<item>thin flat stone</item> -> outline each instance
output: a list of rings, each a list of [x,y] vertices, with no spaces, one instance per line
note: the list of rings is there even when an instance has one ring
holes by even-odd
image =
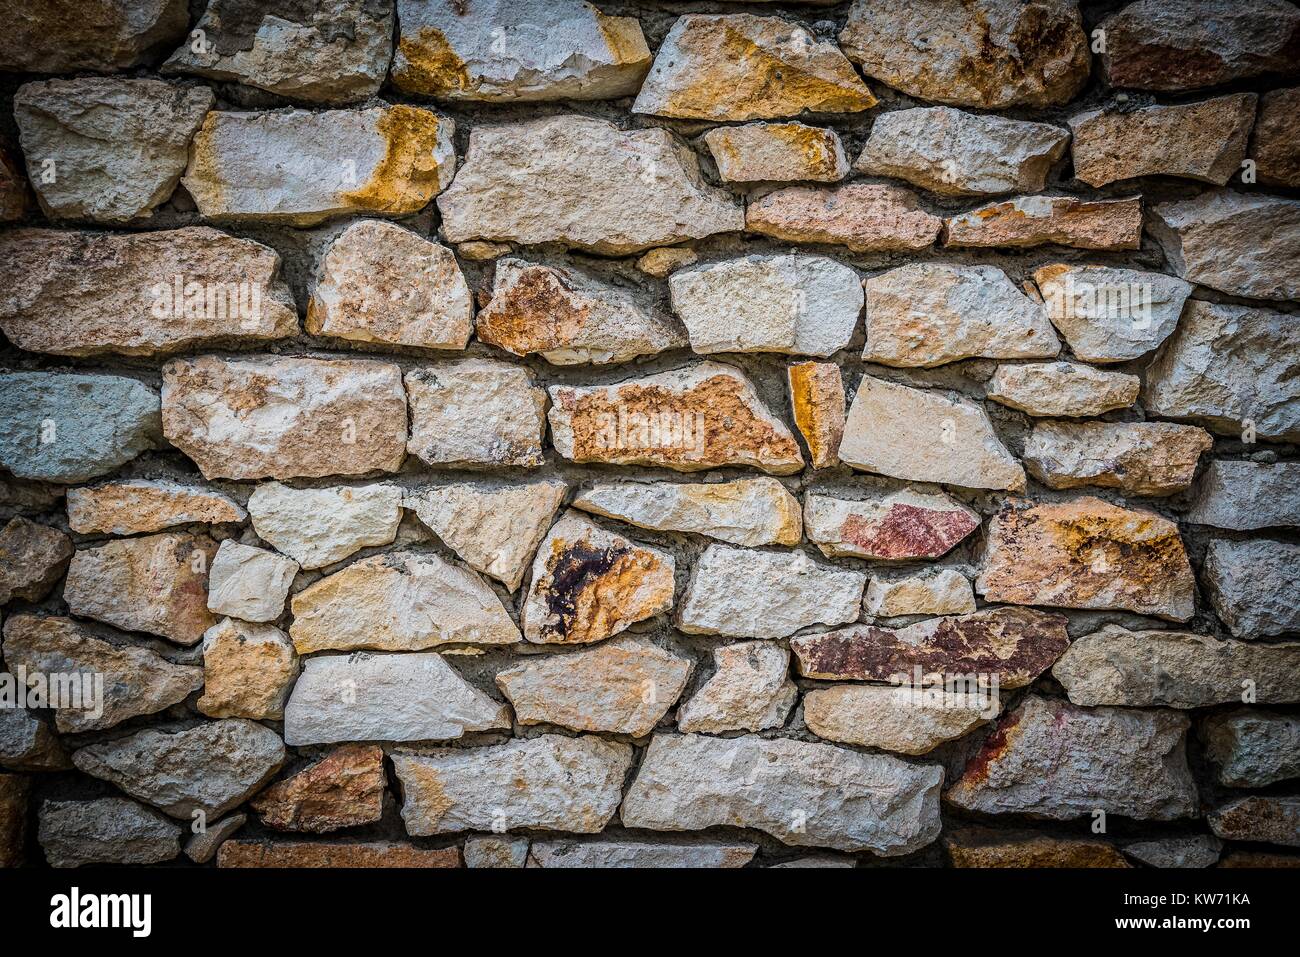
[[[179,525],[242,523],[248,513],[229,496],[214,489],[177,482],[133,479],[107,482],[96,486],[69,489],[65,500],[69,526],[75,533],[127,535],[162,531]]]
[[[943,556],[980,525],[979,514],[942,492],[919,492],[911,487],[891,492],[875,492],[860,500],[850,500],[813,492],[805,496],[804,524],[809,539],[828,557],[848,556],[886,560],[931,559]]]
[[[1140,376],[1096,368],[1082,363],[1062,361],[1041,363],[999,364],[986,386],[986,397],[1007,406],[1037,417],[1059,416],[1080,417],[1096,416],[1115,409],[1130,407],[1137,399],[1141,385]]]
[[[948,247],[1031,247],[1050,243],[1090,250],[1132,250],[1140,248],[1142,229],[1142,199],[1135,197],[1091,201],[1074,197],[1033,195],[992,203],[945,220],[943,244]]]

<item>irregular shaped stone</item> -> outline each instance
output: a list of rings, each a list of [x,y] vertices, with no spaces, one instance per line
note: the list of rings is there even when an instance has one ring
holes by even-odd
[[[742,868],[751,861],[758,849],[757,845],[740,843],[728,844],[709,843],[693,844],[677,844],[630,841],[590,841],[563,840],[533,842],[528,861],[530,867],[557,868]]]
[[[732,127],[717,127],[706,132],[703,138],[718,168],[720,178],[725,182],[786,182],[797,181],[834,182],[844,179],[850,169],[838,134],[833,130],[814,127],[795,122],[783,123],[753,123]]]
[[[23,864],[30,785],[30,779],[22,775],[0,774],[0,869],[17,868]]]
[[[1250,709],[1242,709],[1226,714],[1213,715],[1203,721],[1198,733],[1204,743],[1206,756],[1218,767],[1217,780],[1227,787],[1265,787],[1276,782],[1300,777],[1300,719],[1293,715],[1276,714]],[[1278,646],[1247,646],[1265,654]]]
[[[1060,352],[1060,344],[1040,304],[1019,291],[1002,270],[992,266],[962,266],[934,263],[914,263],[874,276],[864,281],[866,339],[863,360],[893,366],[926,368],[971,357],[1000,358],[1051,358]]]
[[[920,208],[918,197],[909,190],[894,186],[851,183],[836,187],[791,186],[775,190],[748,204],[745,215],[744,230],[789,242],[836,244],[855,252],[906,252],[923,250],[933,245],[943,226],[943,221]]]
[[[587,650],[565,655],[539,656],[497,673],[494,681],[513,707],[519,725],[551,724],[575,730],[617,733],[639,737],[650,733],[680,696],[691,670],[691,662],[642,639],[623,637]]]
[[[1183,280],[1157,273],[1090,265],[1057,263],[1037,269],[1033,275],[1049,317],[1079,359],[1097,363],[1120,362],[1137,358],[1156,348],[1174,331],[1193,286]]]
[[[1039,818],[1069,820],[1092,816],[1095,810],[1139,820],[1174,820],[1199,814],[1198,792],[1189,770],[1184,746],[1189,720],[1178,712],[1108,708],[1083,709],[1063,701],[1031,695],[1014,711],[1004,717],[962,774],[945,792],[944,800],[960,810],[984,814],[1022,813]]]
[[[49,865],[56,868],[71,868],[94,864],[155,864],[172,860],[180,853],[181,825],[134,801],[116,797],[105,797],[87,801],[46,800],[40,805],[38,839]]]
[[[1186,522],[1242,531],[1249,531],[1273,527],[1300,527],[1300,463],[1267,463],[1244,461],[1215,460],[1210,462],[1199,484],[1190,509],[1183,517]]]
[[[816,469],[829,468],[839,464],[838,449],[843,436],[845,417],[845,398],[843,382],[839,367],[832,363],[802,362],[787,366],[787,377],[793,417],[808,449],[812,467]]]
[[[1292,74],[1298,70],[1294,52],[1300,47],[1300,14],[1292,4],[1279,0],[1262,0],[1248,8],[1227,0],[1137,0],[1100,23],[1107,43],[1100,59],[1101,72],[1111,86],[1156,90],[1185,90],[1217,85],[1273,72]]]
[[[246,511],[227,495],[212,489],[165,480],[133,480],[109,481],[98,486],[69,489],[66,498],[68,522],[72,531],[85,534],[129,535],[159,531],[180,525],[242,523],[247,516]]]
[[[16,598],[28,601],[38,601],[46,596],[63,575],[74,551],[72,543],[68,536],[57,529],[36,523],[21,517],[13,517],[0,531],[0,606]]]
[[[433,849],[413,846],[404,842],[309,842],[258,841],[250,840],[229,840],[218,850],[217,863],[218,868],[314,868],[456,868],[461,866],[461,856],[458,847]]]
[[[577,493],[572,507],[639,527],[659,531],[687,532],[749,547],[773,544],[797,545],[803,532],[799,501],[777,479],[757,478],[712,483],[634,482],[599,482]]]
[[[1248,156],[1256,161],[1256,175],[1259,183],[1272,186],[1300,187],[1300,86],[1291,89],[1272,90],[1261,95]]]
[[[163,367],[163,430],[169,442],[195,461],[205,478],[252,479],[356,475],[374,471],[397,471],[404,458],[406,439],[406,398],[398,365],[369,360],[295,358],[233,359],[204,356],[174,361]]]
[[[299,563],[267,550],[241,544],[229,539],[221,542],[210,569],[207,605],[209,611],[251,622],[273,621],[283,613],[289,590],[299,569]]]
[[[668,281],[674,310],[686,325],[693,351],[703,354],[722,352],[774,352],[828,356],[846,347],[853,334],[863,303],[862,284],[854,270],[827,258],[796,254],[784,255],[753,255],[677,271]]]
[[[660,247],[648,250],[636,260],[636,267],[641,271],[656,278],[664,278],[676,269],[691,265],[698,261],[698,255],[690,247]]]
[[[995,717],[1000,709],[996,695],[896,687],[851,685],[812,690],[805,695],[803,716],[809,730],[827,740],[912,755],[925,754],[944,742],[960,737],[979,725]]]
[[[439,749],[423,754],[392,753],[391,758],[405,797],[401,813],[409,835],[424,836],[471,830],[501,830],[539,828],[577,833],[601,832],[619,806],[622,784],[632,761],[633,747],[587,734],[574,738],[548,734],[528,739],[513,739],[503,744],[473,748]]]
[[[520,634],[496,593],[476,572],[447,562],[435,554],[397,551],[361,559],[303,589],[292,597],[290,634],[300,655],[326,650],[354,651],[364,649],[391,651],[417,651],[448,643],[507,644],[520,641]]]
[[[313,335],[331,336],[357,342],[439,349],[465,349],[472,331],[472,307],[470,290],[451,250],[392,223],[379,220],[358,220],[332,240],[322,256],[307,309],[304,329]]]
[[[420,366],[404,374],[404,381],[410,406],[411,434],[406,450],[427,464],[443,467],[508,466],[536,466],[542,463],[542,445],[545,433],[546,392],[534,383],[526,368],[492,359],[468,358]]]
[[[1125,854],[1153,867],[1162,868],[1207,868],[1218,862],[1223,845],[1221,841],[1211,835],[1198,835],[1190,837],[1166,839],[1129,844],[1124,849]]]
[[[678,626],[685,633],[734,637],[769,638],[784,637],[812,624],[838,625],[857,619],[867,576],[861,572],[819,564],[802,551],[772,552],[711,545],[695,564],[680,613]]]
[[[732,121],[793,116],[806,112],[825,113],[858,112],[872,108],[877,102],[835,43],[817,38],[804,26],[781,18],[739,14],[721,15],[687,14],[678,18],[658,49],[654,63],[633,105],[633,112],[679,118]]]
[[[1141,386],[1140,376],[1099,369],[1081,363],[1062,361],[1054,362],[1014,364],[999,364],[986,386],[986,397],[1033,416],[1059,416],[1082,417],[1095,416],[1114,409],[1130,407],[1136,400]]]
[[[1092,110],[1070,117],[1069,122],[1073,135],[1072,152],[1075,178],[1095,187],[1130,178],[1160,175],[1191,179],[1223,186],[1240,170],[1255,115],[1256,93],[1242,93],[1194,103],[1166,106],[1156,105],[1129,111]]]
[[[977,115],[946,107],[900,109],[880,115],[873,123],[870,136],[853,169],[869,175],[898,178],[944,196],[981,196],[1016,192],[1031,193],[1043,190],[1049,171],[1064,153],[1071,136],[1064,129],[1044,123],[1033,123],[991,115]]]
[[[949,484],[963,487],[1020,490],[1025,487],[1024,470],[998,438],[984,409],[969,400],[934,391],[917,389],[864,375],[849,411],[839,452],[841,461],[857,469],[906,480]]]
[[[136,538],[113,540],[99,546],[77,550],[71,560],[64,588],[64,599],[71,614],[96,619],[123,629],[159,635],[182,645],[195,645],[217,620],[206,608],[210,566],[219,546],[205,534],[166,533]]]
[[[350,744],[334,749],[319,761],[266,788],[249,803],[264,826],[281,831],[322,833],[378,821],[382,816],[386,785],[383,749],[373,745]]]
[[[1166,348],[1147,369],[1142,399],[1150,414],[1196,421],[1219,434],[1259,437],[1291,442],[1300,441],[1300,380],[1289,372],[1300,358],[1300,328],[1289,315],[1267,310],[1193,300],[1189,303],[1183,318]]]
[[[1081,249],[1102,250],[1140,249],[1142,228],[1142,202],[1140,197],[1090,201],[1068,196],[1021,196],[983,206],[944,220],[944,245],[951,247],[1026,247],[1052,243]]]
[[[878,617],[895,617],[909,615],[941,615],[968,614],[976,611],[974,593],[968,578],[954,569],[944,568],[931,573],[925,572],[899,578],[885,578],[873,575],[870,579],[864,599],[864,610],[868,615]]]
[[[0,326],[14,343],[25,350],[76,356],[104,354],[157,355],[205,344],[266,341],[296,335],[297,319],[291,295],[280,278],[280,256],[267,246],[206,227],[122,234],[36,229],[19,229],[0,237],[0,280],[9,280],[10,294],[0,299]]]
[[[621,818],[625,827],[672,831],[697,830],[719,825],[747,827],[766,832],[785,844],[873,852],[885,858],[905,854],[931,843],[940,834],[939,791],[944,771],[937,765],[913,765],[887,755],[858,753],[828,745],[785,739],[763,739],[750,735],[726,739],[700,735],[656,734],[621,807]]]
[[[846,54],[869,75],[915,98],[953,105],[993,108],[1013,106],[1049,106],[1068,102],[1087,82],[1090,65],[1088,46],[1076,0],[1048,0],[1030,5],[1001,3],[996,0],[944,0],[918,5],[893,3],[888,0],[855,0],[839,40]]]
[[[1198,427],[1161,422],[1065,422],[1046,421],[1036,423],[1025,443],[1023,459],[1031,474],[1049,488],[1065,489],[1089,486],[1116,488],[1128,493],[1147,496],[1168,495],[1190,488],[1201,454],[1213,448],[1213,436]]]
[[[1131,631],[1116,625],[1107,625],[1098,632],[1078,638],[1053,668],[1053,676],[1064,686],[1071,701],[1079,706],[1118,705],[1149,707],[1199,708],[1242,701],[1248,687],[1262,704],[1300,702],[1300,680],[1296,670],[1300,662],[1300,643],[1252,644],[1175,631]]]
[[[372,655],[355,653],[350,655],[324,655],[307,659],[285,710],[285,741],[291,746],[359,741],[427,741],[456,739],[472,731],[507,729],[510,725],[510,709],[469,684],[437,653]]]
[[[1288,796],[1249,796],[1231,802],[1209,813],[1207,819],[1211,829],[1221,839],[1267,843],[1300,847],[1300,797]]]
[[[828,557],[848,556],[895,561],[939,558],[981,525],[978,514],[942,492],[927,493],[905,488],[896,491],[872,493],[863,500],[848,500],[811,492],[805,496],[804,523],[808,538]]]
[[[31,205],[29,201],[29,186],[19,161],[15,158],[11,149],[5,141],[0,141],[0,222],[11,222],[23,219],[27,214]]]
[[[1285,854],[1253,851],[1234,851],[1225,855],[1218,866],[1224,868],[1287,868],[1300,867],[1300,855]]]
[[[106,729],[133,717],[157,713],[179,702],[203,686],[203,669],[171,663],[151,649],[125,641],[110,643],[71,619],[58,617],[42,618],[29,615],[12,615],[4,624],[4,657],[8,668],[24,667],[29,675],[87,675],[102,679],[102,693],[96,688],[98,699],[93,708],[53,708],[56,727],[64,734]],[[49,753],[38,730],[35,743],[42,754]]]
[[[494,260],[508,254],[514,249],[510,243],[498,243],[482,241],[468,241],[457,245],[456,250],[460,257],[471,261],[484,262]]]
[[[535,643],[590,643],[611,637],[634,623],[665,612],[673,606],[675,559],[669,554],[608,532],[574,511],[569,511],[551,528],[539,548],[532,568],[531,585],[521,613],[524,637]]]
[[[203,217],[233,221],[255,221],[307,227],[334,217],[359,213],[398,216],[418,212],[450,184],[456,168],[453,121],[428,110],[404,104],[385,105],[353,110],[258,112],[212,111],[193,140],[189,163],[182,180]]]
[[[1300,299],[1300,201],[1256,193],[1247,194],[1226,190],[1210,190],[1190,199],[1156,205],[1150,232],[1159,242],[1173,271],[1183,278],[1237,296],[1264,299]]]
[[[777,642],[751,641],[716,646],[712,651],[715,673],[678,709],[677,724],[682,732],[718,733],[741,730],[754,732],[783,726],[798,697],[797,687],[789,678],[790,651]]]
[[[399,32],[392,72],[393,83],[403,91],[455,101],[521,102],[610,99],[634,95],[649,68],[652,58],[636,18],[606,16],[590,4],[576,0],[475,0],[474,10],[468,12],[454,0],[397,0]]]
[[[278,734],[263,726],[240,718],[209,722],[175,733],[148,729],[111,741],[88,745],[73,753],[73,762],[80,771],[113,783],[132,797],[153,805],[173,817],[189,820],[195,811],[202,811],[207,818],[217,819],[259,790],[285,762],[285,747]]]
[[[996,679],[998,687],[1009,689],[1028,686],[1060,657],[1070,644],[1063,616],[1016,608],[995,608],[957,617],[928,619],[899,629],[865,625],[792,639],[791,650],[797,656],[799,671],[804,677],[825,680],[867,680],[919,686],[941,683],[982,691]]]
[[[780,863],[768,865],[773,868],[852,868],[856,866],[853,858],[844,856],[830,855],[807,855]]]
[[[385,545],[394,541],[401,519],[402,491],[395,486],[376,484],[362,486],[297,489],[274,482],[257,485],[248,500],[248,509],[258,536],[306,569],[321,568],[339,561],[366,547]]]
[[[671,371],[604,386],[551,386],[550,437],[559,455],[574,462],[661,466],[687,472],[727,466],[748,466],[781,476],[801,471],[804,460],[788,427],[764,405],[751,381],[738,369],[722,363],[702,361]]]
[[[1259,539],[1250,541],[1217,540],[1210,542],[1203,565],[1203,580],[1211,602],[1222,620],[1235,637],[1250,639],[1300,630],[1300,579],[1293,573],[1300,559],[1300,545]]]
[[[512,593],[519,587],[526,569],[554,518],[568,489],[564,482],[544,481],[521,484],[460,483],[426,487],[405,495],[402,504],[410,510],[464,561],[477,571],[501,581]]]
[[[153,79],[123,79],[104,77],[84,77],[72,79],[55,79],[24,84],[14,95],[14,111],[23,151],[31,167],[42,170],[46,161],[54,162],[54,177],[36,176],[31,181],[43,210],[50,219],[83,219],[107,223],[123,223],[148,215],[171,196],[187,164],[189,143],[216,99],[206,87],[183,88]]]
[[[0,70],[48,73],[71,72],[81,70],[110,71],[139,66],[177,43],[189,26],[188,6],[184,0],[75,0],[56,0],[38,5],[6,2],[4,12],[8,27],[0,41]]]
[[[0,465],[18,478],[64,483],[80,483],[112,471],[161,442],[158,393],[135,379],[109,375],[49,372],[12,372],[0,374]]]
[[[214,824],[206,825],[204,830],[192,835],[184,846],[184,854],[197,864],[206,864],[214,858],[223,844],[247,823],[247,815],[241,813],[226,816]]]
[[[1152,512],[1118,507],[1090,496],[1056,503],[1008,502],[990,521],[982,567],[975,588],[987,601],[1091,609],[1121,609],[1178,621],[1190,620],[1194,612],[1195,581],[1176,525]]]
[[[468,156],[452,187],[438,199],[444,238],[455,243],[480,239],[528,244],[559,243],[607,255],[620,255],[743,228],[744,214],[739,202],[723,190],[709,186],[700,174],[696,154],[666,130],[657,128],[623,131],[605,120],[573,115],[559,115],[516,124],[477,126],[471,132]]]
[[[557,268],[511,258],[498,260],[491,301],[476,316],[477,338],[517,356],[537,353],[554,365],[618,363],[687,345],[687,338],[677,321],[627,290],[593,279],[573,269]]]
[[[301,669],[294,645],[281,630],[273,626],[238,622],[226,618],[205,633],[203,647],[204,678],[202,695],[196,703],[197,709],[208,717],[282,720],[285,703]]]
[[[465,866],[469,868],[524,868],[527,863],[530,842],[528,838],[515,838],[493,835],[491,836],[471,836],[466,839],[463,849]]]
[[[67,770],[71,765],[59,739],[46,722],[23,707],[11,706],[0,708],[0,767],[11,770],[37,772]],[[17,693],[18,677],[7,672],[0,672],[0,686],[4,686],[6,699]],[[17,670],[21,662],[16,661],[8,666]]]
[[[944,842],[953,867],[964,868],[1126,868],[1130,866],[1114,846],[1104,841],[1064,838],[1018,831],[1013,832],[973,827],[963,827],[945,835]]]
[[[204,31],[204,44],[185,43],[162,66],[163,73],[186,73],[220,81],[232,81],[298,100],[324,103],[357,101],[377,94],[389,66],[394,18],[390,4],[370,4],[362,0],[327,0],[298,7],[283,5],[266,9],[237,0],[215,0],[208,5],[194,29]]]

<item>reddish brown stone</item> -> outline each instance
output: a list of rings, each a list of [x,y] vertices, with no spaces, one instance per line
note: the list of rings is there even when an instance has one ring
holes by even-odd
[[[1131,867],[1121,853],[1109,843],[1094,840],[1061,838],[1021,831],[1001,831],[972,827],[950,832],[944,839],[953,866],[963,868],[1126,868]]]
[[[1189,620],[1194,612],[1195,580],[1176,525],[1153,512],[1118,507],[1091,496],[1070,501],[1034,504],[1023,500],[1008,502],[990,522],[983,565],[975,586],[989,601],[1074,608],[1119,609],[1181,621]]]
[[[1141,248],[1142,206],[1140,197],[1090,201],[1064,196],[1023,196],[990,204],[945,220],[944,245],[951,247],[1025,247],[1052,243],[1084,249],[1121,250]]]
[[[1291,187],[1300,187],[1300,87],[1267,92],[1260,98],[1258,116],[1255,123],[1249,156],[1256,161],[1258,182],[1265,185]]]
[[[910,682],[917,667],[924,676],[936,673],[946,676],[996,674],[1001,688],[1014,688],[1028,685],[1063,654],[1069,645],[1065,617],[1025,609],[997,608],[961,616],[933,618],[898,630],[876,626],[856,626],[791,640],[801,675],[814,679],[888,681],[902,675]]]
[[[0,774],[0,869],[19,867],[23,862],[23,858],[30,779],[25,775]]]
[[[880,560],[900,560],[941,557],[980,525],[978,514],[942,493],[921,493],[905,489],[882,496],[860,500],[846,500],[813,493],[806,496],[805,525],[808,537],[829,557],[849,556]]]
[[[1250,851],[1236,851],[1225,856],[1217,866],[1227,868],[1293,868],[1300,867],[1300,855],[1292,855],[1268,852]]]
[[[218,867],[225,868],[454,868],[462,866],[459,847],[427,849],[400,842],[344,843],[231,840],[222,844],[217,856]]]
[[[776,190],[751,203],[746,212],[745,231],[792,242],[840,244],[855,252],[880,251],[915,251],[933,246],[944,222],[921,209],[916,194],[898,186],[852,184],[837,188],[795,186]]]
[[[321,833],[376,821],[382,817],[386,781],[383,768],[383,749],[372,745],[350,744],[335,749],[319,762],[267,788],[250,803],[264,825],[277,830]]]

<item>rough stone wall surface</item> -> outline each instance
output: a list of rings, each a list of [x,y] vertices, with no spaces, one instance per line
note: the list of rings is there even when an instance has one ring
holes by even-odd
[[[660,0],[356,0],[100,3],[94,20],[18,0],[0,0],[0,256],[0,866],[146,865],[344,867],[1189,866],[1300,856],[1300,9],[1285,0],[698,2]]]

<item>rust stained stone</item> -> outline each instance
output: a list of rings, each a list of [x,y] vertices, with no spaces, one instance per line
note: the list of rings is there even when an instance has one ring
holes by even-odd
[[[386,781],[383,768],[384,752],[376,745],[350,744],[334,749],[322,760],[267,788],[250,803],[264,825],[277,830],[320,833],[377,821],[382,817]]]
[[[1118,507],[1091,496],[1070,501],[1037,504],[1023,500],[1008,501],[990,523],[983,566],[975,587],[988,601],[1075,608],[1126,610],[1182,622],[1194,615],[1195,580],[1176,524],[1152,512]]]
[[[972,827],[956,830],[946,835],[944,841],[954,868],[1126,868],[1131,867],[1121,853],[1111,844],[1098,840],[1058,838],[1038,833],[1015,831],[1011,832]]]
[[[1069,644],[1064,616],[1014,608],[997,608],[960,616],[934,618],[898,629],[866,625],[792,639],[791,648],[797,657],[800,674],[813,679],[888,681],[902,674],[910,681],[916,667],[925,675],[997,674],[1002,688],[1016,688],[1028,685],[1063,655]]]
[[[217,855],[217,863],[219,868],[454,868],[462,866],[459,847],[428,849],[401,842],[346,843],[338,842],[296,842],[231,840],[223,843]]]
[[[787,371],[794,419],[808,447],[813,467],[818,469],[832,467],[839,463],[838,451],[845,424],[845,392],[839,368],[833,363],[803,362],[791,365]]]

